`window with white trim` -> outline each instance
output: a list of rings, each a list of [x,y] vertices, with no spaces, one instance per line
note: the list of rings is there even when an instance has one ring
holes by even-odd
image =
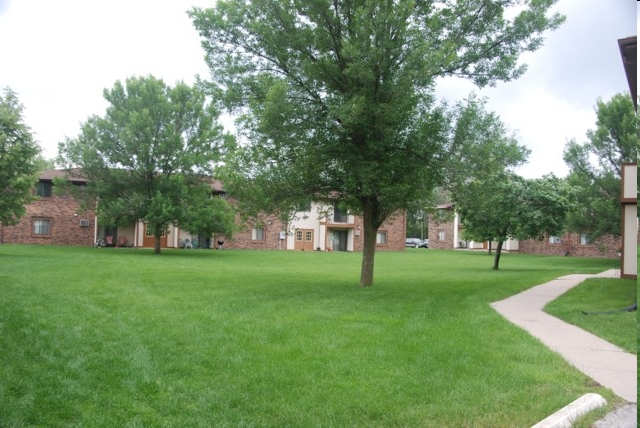
[[[44,236],[49,236],[51,233],[51,219],[47,218],[33,218],[33,224],[32,231],[33,235]]]
[[[264,228],[260,227],[254,227],[252,230],[252,240],[257,241],[263,241],[264,239]]]
[[[387,244],[387,232],[385,231],[378,231],[376,237],[376,244]]]
[[[562,243],[562,241],[561,237],[555,236],[549,236],[549,241],[547,241],[551,244],[558,244]]]
[[[580,236],[580,245],[591,245],[591,239],[588,233],[581,233]]]

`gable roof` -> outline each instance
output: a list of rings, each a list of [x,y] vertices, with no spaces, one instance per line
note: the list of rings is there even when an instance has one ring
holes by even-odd
[[[87,179],[82,177],[70,175],[69,176],[65,170],[49,169],[42,172],[39,177],[39,181],[53,181],[54,178],[62,178],[67,177],[71,182],[76,183],[87,183],[88,181]]]
[[[39,177],[39,181],[53,181],[54,178],[62,178],[67,177],[72,183],[85,184],[89,182],[89,180],[85,178],[78,175],[69,174],[66,170],[60,169],[49,169],[42,172]],[[213,191],[220,192],[224,192],[224,188],[220,180],[213,179],[210,181],[210,185]]]

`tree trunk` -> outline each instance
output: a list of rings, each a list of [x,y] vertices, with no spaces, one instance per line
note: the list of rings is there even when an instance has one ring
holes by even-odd
[[[154,253],[156,254],[160,254],[161,252],[161,238],[159,234],[155,234],[154,237]]]
[[[495,253],[494,261],[493,270],[499,270],[499,263],[502,249],[503,245],[503,241],[499,239],[498,244]]]
[[[375,201],[372,199],[366,199],[363,204],[363,211],[364,241],[361,272],[360,283],[360,287],[368,287],[373,285],[374,263],[376,244],[376,238],[377,230],[375,218],[377,209],[376,211]]]

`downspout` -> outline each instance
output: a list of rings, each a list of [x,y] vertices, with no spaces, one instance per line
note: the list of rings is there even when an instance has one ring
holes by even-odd
[[[93,242],[94,246],[96,245],[98,238],[98,232],[99,228],[98,223],[98,218],[96,214],[94,217],[94,238]]]
[[[454,249],[458,248],[458,233],[459,219],[458,214],[459,213],[455,212],[454,217],[454,222],[453,239],[454,237],[453,247]]]

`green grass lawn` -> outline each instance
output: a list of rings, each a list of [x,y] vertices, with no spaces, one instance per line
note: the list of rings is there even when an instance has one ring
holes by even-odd
[[[594,273],[615,267],[617,261],[504,254],[499,272],[491,271],[492,257],[479,253],[416,249],[398,253],[377,253],[374,287],[358,288],[361,253],[315,252],[166,250],[159,257],[146,250],[0,245],[0,426],[337,426],[518,427],[532,425],[587,392],[597,392],[612,400],[612,393],[596,386],[561,358],[492,310],[488,304],[564,274]]]
[[[637,281],[625,279],[601,278],[589,279],[548,304],[545,308],[546,312],[595,334],[631,353],[637,354],[638,345],[636,332],[637,324],[637,312],[611,312],[609,311],[625,308],[637,301]]]

